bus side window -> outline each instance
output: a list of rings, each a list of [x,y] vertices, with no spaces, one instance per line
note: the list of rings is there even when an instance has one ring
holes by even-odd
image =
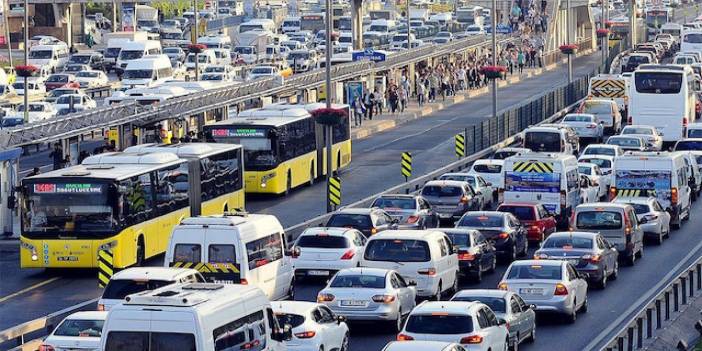
[[[140,223],[154,217],[154,198],[152,182],[152,172],[140,175],[121,182],[121,188],[125,189],[122,194],[123,204],[123,215],[127,225],[132,225]]]
[[[156,196],[158,209],[160,214],[165,214],[175,210],[187,207],[189,204],[189,183],[188,166],[186,162],[181,164],[157,171],[158,175],[158,182]]]

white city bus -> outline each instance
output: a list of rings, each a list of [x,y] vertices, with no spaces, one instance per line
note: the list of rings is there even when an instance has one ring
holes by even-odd
[[[702,30],[687,30],[683,32],[681,41],[680,52],[702,52]]]
[[[699,86],[699,81],[696,80],[692,70],[689,66],[667,65],[648,65],[633,72],[630,88],[629,111],[629,124],[646,125],[655,126],[658,131],[662,133],[664,142],[674,142],[685,137],[685,130],[688,124],[695,121],[695,92]]]

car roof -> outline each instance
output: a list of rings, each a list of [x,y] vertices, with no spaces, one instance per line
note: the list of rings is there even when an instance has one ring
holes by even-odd
[[[440,228],[440,231],[444,232],[446,234],[463,234],[468,235],[472,233],[479,233],[479,231],[475,229],[463,228]]]
[[[506,203],[502,203],[497,207],[508,206],[527,207],[536,207],[540,204],[536,203],[522,202],[504,202]]]
[[[480,159],[475,161],[474,161],[473,165],[482,165],[480,164],[489,165],[500,165],[500,166],[504,165],[504,160],[500,159]]]
[[[272,301],[271,304],[272,309],[277,313],[281,312],[305,315],[307,314],[319,306],[319,304],[314,302],[302,301]]]
[[[356,267],[350,268],[343,269],[337,272],[337,275],[359,275],[372,276],[383,277],[387,275],[391,270],[380,268]]]
[[[370,208],[343,208],[334,213],[331,215],[346,214],[356,214],[365,215],[369,215],[376,209]]]
[[[592,168],[597,167],[599,166],[593,163],[583,162],[578,162],[578,166],[588,167]]]
[[[418,197],[419,197],[419,195],[407,194],[382,194],[377,198],[382,198],[409,199],[414,199]]]
[[[109,311],[79,311],[69,315],[64,319],[69,320],[106,320]]]
[[[503,290],[491,289],[464,289],[455,293],[453,297],[470,296],[500,297],[503,298],[512,294],[512,292]]]
[[[617,208],[622,209],[629,205],[628,204],[611,202],[597,202],[593,203],[587,203],[581,204],[576,207],[576,211],[583,209],[588,210],[590,210],[600,208]]]
[[[454,345],[453,343],[436,341],[413,340],[411,341],[393,341],[387,344],[383,350],[384,351],[404,351],[427,350],[444,350]]]
[[[395,239],[422,240],[427,239],[427,237],[435,233],[438,233],[442,235],[446,235],[440,230],[436,229],[434,230],[388,230],[382,231],[370,237],[369,240],[380,239]]]
[[[507,215],[509,213],[498,211],[469,211],[471,212],[466,212],[465,215],[487,216],[493,215],[503,217]]]
[[[633,128],[644,128],[655,129],[655,127],[648,125],[627,125],[622,129]]]
[[[558,260],[536,260],[532,259],[530,260],[521,260],[515,261],[510,265],[513,266],[525,266],[538,265],[545,266],[543,265],[552,266],[561,266],[566,263],[566,261]]]
[[[311,235],[319,236],[320,234],[324,234],[328,236],[344,236],[344,234],[350,231],[355,232],[357,230],[352,228],[332,227],[313,227],[307,229],[299,235],[301,236],[306,235],[313,236]]]
[[[650,201],[656,199],[652,197],[644,197],[622,196],[618,196],[614,199],[614,203],[636,204],[648,204]]]
[[[560,232],[555,232],[549,235],[547,239],[546,240],[551,237],[593,237],[599,234],[598,232],[576,231],[564,231]]]
[[[433,180],[426,183],[425,183],[424,187],[431,186],[450,186],[461,187],[463,186],[467,183],[463,181],[451,180]]]
[[[198,272],[194,269],[167,267],[133,267],[118,272],[113,275],[111,279],[114,280],[124,280],[143,279],[174,280],[182,276]]]
[[[588,154],[586,155],[581,155],[578,160],[600,159],[604,159],[609,160],[613,162],[614,160],[614,156],[609,155],[595,154]]]
[[[478,302],[456,301],[425,301],[413,309],[410,314],[419,314],[442,313],[446,313],[468,315],[478,307],[482,305],[482,304]]]

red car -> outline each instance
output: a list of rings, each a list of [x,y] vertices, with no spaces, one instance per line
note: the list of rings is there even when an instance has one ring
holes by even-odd
[[[524,203],[503,203],[498,206],[497,211],[512,213],[527,229],[527,237],[530,242],[542,242],[547,236],[556,231],[557,222],[553,214],[549,213],[542,204]]]
[[[55,73],[57,74],[52,74],[45,80],[44,84],[46,88],[47,92],[55,89],[63,87],[68,84],[75,82],[75,77],[73,74],[61,73]]]

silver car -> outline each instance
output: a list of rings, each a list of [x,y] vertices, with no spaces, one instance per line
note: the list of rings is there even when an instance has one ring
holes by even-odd
[[[458,291],[451,299],[451,301],[459,301],[480,302],[490,307],[497,317],[507,322],[510,339],[509,346],[511,350],[517,350],[519,344],[525,341],[531,342],[535,341],[536,331],[534,306],[527,305],[519,295],[510,291],[483,289],[471,289]]]
[[[479,210],[482,206],[482,200],[479,196],[468,183],[459,181],[441,180],[427,182],[421,190],[421,194],[432,206],[439,216],[439,220],[444,220],[459,219],[465,212]]]
[[[498,286],[499,289],[517,293],[528,304],[534,304],[536,312],[553,312],[565,315],[569,323],[574,323],[577,318],[577,311],[586,312],[588,307],[587,292],[588,284],[577,272],[569,262],[558,260],[521,260],[513,262],[507,270]]]
[[[579,274],[602,289],[606,287],[608,279],[615,280],[618,276],[619,267],[618,260],[618,251],[598,233],[586,232],[576,232],[560,232],[554,233],[545,240],[540,249],[535,252],[534,259],[544,259],[565,260],[572,264]]]
[[[330,281],[327,286],[318,293],[317,301],[329,307],[335,314],[344,316],[350,321],[386,321],[391,323],[393,330],[398,332],[402,330],[404,320],[416,305],[416,282],[406,280],[394,270],[371,268],[352,268],[339,271]]]
[[[617,135],[608,138],[607,144],[620,146],[622,150],[627,151],[646,151],[648,147],[647,143],[642,137],[638,136],[629,136]]]
[[[590,114],[567,114],[560,123],[561,125],[565,125],[573,128],[580,139],[588,138],[597,142],[601,142],[604,135],[604,122],[598,120],[597,116]]]
[[[640,227],[643,231],[646,238],[650,238],[658,245],[662,244],[664,237],[669,237],[670,231],[670,214],[663,208],[655,197],[617,197],[614,202],[629,204],[634,208]]]
[[[448,180],[463,181],[468,183],[482,200],[482,209],[491,209],[493,204],[493,194],[495,190],[492,184],[484,179],[483,177],[475,174],[467,173],[445,173],[439,177],[439,180]]]
[[[394,219],[398,220],[398,227],[405,229],[422,229],[439,227],[439,217],[427,200],[420,196],[414,195],[392,194],[390,195],[382,195],[375,199],[370,207],[375,207],[383,209]]]
[[[624,136],[637,136],[642,138],[646,142],[647,150],[658,151],[662,149],[663,143],[662,133],[658,132],[656,128],[652,126],[640,125],[628,125],[622,129],[620,135]]]

